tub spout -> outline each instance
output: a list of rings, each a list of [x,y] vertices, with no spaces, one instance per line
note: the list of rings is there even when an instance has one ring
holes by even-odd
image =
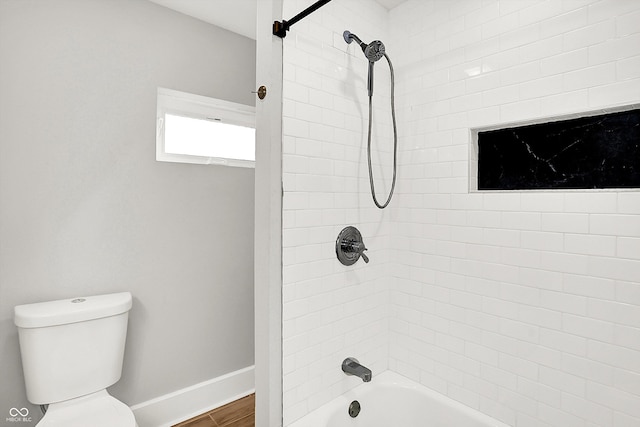
[[[371,370],[360,364],[357,359],[350,357],[344,360],[342,364],[342,370],[348,375],[352,375],[357,376],[365,382],[371,381],[372,375]]]

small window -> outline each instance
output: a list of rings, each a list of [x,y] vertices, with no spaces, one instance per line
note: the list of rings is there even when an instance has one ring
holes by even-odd
[[[157,161],[251,167],[255,167],[255,108],[246,105],[162,88],[158,88],[156,154]]]

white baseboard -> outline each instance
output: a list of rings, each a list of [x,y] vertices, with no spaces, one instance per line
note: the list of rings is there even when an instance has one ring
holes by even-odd
[[[254,365],[183,389],[136,405],[131,407],[139,427],[168,427],[216,408],[250,394],[255,391]]]

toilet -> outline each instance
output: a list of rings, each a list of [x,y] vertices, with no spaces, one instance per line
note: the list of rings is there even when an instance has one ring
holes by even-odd
[[[129,311],[132,305],[132,295],[128,292],[60,300],[16,306],[14,310],[14,322],[18,328],[21,354],[28,401],[34,404],[49,405],[47,411],[36,427],[137,427],[134,415],[128,406],[111,396],[105,389],[117,382],[121,376]]]

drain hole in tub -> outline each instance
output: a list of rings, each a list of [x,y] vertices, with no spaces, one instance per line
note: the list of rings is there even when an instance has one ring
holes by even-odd
[[[361,406],[359,402],[355,399],[349,406],[348,410],[350,417],[354,418],[358,416],[361,410]]]

